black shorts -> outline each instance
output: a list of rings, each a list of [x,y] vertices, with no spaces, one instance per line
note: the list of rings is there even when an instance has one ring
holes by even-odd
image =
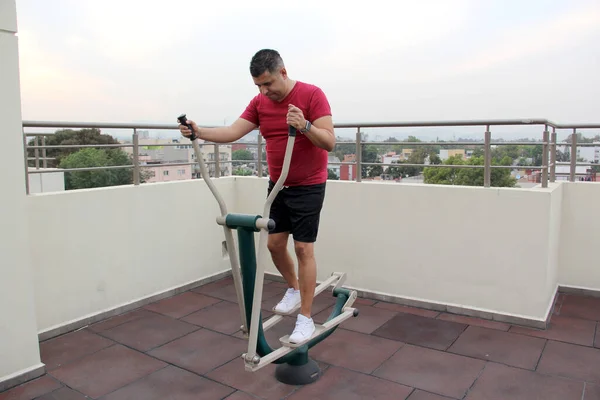
[[[316,241],[317,237],[320,219],[320,214],[324,200],[326,183],[302,186],[283,187],[275,198],[271,206],[270,213],[270,218],[275,221],[275,229],[269,232],[271,233],[290,232],[293,236],[295,241],[311,243]],[[269,195],[275,184],[270,179],[267,194]]]

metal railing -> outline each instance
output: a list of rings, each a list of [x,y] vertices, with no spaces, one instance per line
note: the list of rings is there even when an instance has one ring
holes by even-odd
[[[577,129],[600,129],[600,123],[570,124],[560,124],[544,119],[518,119],[514,120],[473,120],[372,123],[335,123],[335,129],[356,129],[355,141],[338,141],[338,145],[355,145],[355,162],[330,162],[329,165],[355,165],[357,173],[355,179],[358,182],[362,181],[362,166],[437,168],[484,168],[484,187],[491,187],[491,169],[498,168],[541,170],[541,185],[545,188],[556,179],[556,165],[570,165],[569,181],[574,181],[576,176],[576,167],[582,165],[596,165],[577,163],[577,146],[597,146],[592,143],[577,143]],[[170,166],[196,165],[196,162],[145,164],[140,163],[140,147],[138,130],[143,129],[178,131],[178,124],[146,124],[38,121],[23,121],[23,134],[27,193],[29,194],[29,174],[51,173],[57,171],[40,169],[40,160],[43,168],[47,168],[47,161],[54,159],[46,157],[46,149],[83,148],[133,148],[133,165],[78,168],[60,168],[63,172],[103,170],[125,168],[133,169],[133,185],[140,185],[140,168],[148,168]],[[462,145],[471,147],[476,146],[484,146],[484,165],[459,164],[461,165],[443,164],[367,163],[362,161],[363,147],[367,145],[378,145],[439,146]],[[458,127],[483,127],[483,142],[463,141],[406,142],[398,141],[375,142],[362,140],[363,128],[408,128],[431,127]],[[46,137],[55,133],[43,133],[25,132],[25,128],[79,128],[118,129],[133,130],[132,143],[112,144],[46,145]],[[542,166],[492,165],[491,155],[492,147],[506,145],[542,145]],[[491,128],[497,126],[541,126],[542,142],[525,142],[507,141],[491,142]],[[571,146],[570,163],[556,162],[557,130],[572,129],[572,142],[564,145]],[[248,146],[257,146],[257,159],[248,163],[256,163],[257,176],[263,176],[263,165],[262,154],[264,146],[263,139],[259,132],[257,142],[238,142]],[[215,177],[221,177],[221,163],[233,164],[242,160],[221,161],[217,155],[214,161],[206,161],[208,165],[215,165]],[[219,144],[205,142],[200,146],[214,146],[214,154],[219,155]],[[160,143],[154,145],[163,147],[184,145],[185,141],[181,143]],[[34,137],[34,146],[28,144],[27,137]],[[35,169],[30,169],[28,161],[35,161]],[[29,149],[34,150],[34,157],[29,157]],[[153,144],[144,144],[143,146],[153,146]]]

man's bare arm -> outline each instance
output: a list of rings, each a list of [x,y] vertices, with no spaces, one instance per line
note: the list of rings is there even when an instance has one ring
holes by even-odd
[[[334,131],[334,127],[331,116],[325,116],[316,120],[312,123],[309,131],[304,134],[315,146],[322,148],[330,152],[335,148],[336,142]]]
[[[229,143],[238,140],[253,130],[258,126],[242,118],[238,118],[232,125],[224,127],[215,127],[211,128],[203,127],[198,127],[194,121],[188,120],[187,121],[192,127],[199,138],[209,142],[220,143]],[[179,128],[183,136],[188,137],[191,135],[191,131],[186,126],[180,125]]]

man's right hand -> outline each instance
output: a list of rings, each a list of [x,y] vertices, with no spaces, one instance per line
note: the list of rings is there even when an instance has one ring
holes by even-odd
[[[188,128],[187,126],[180,124],[179,129],[182,135],[188,138],[190,137],[192,132]],[[192,128],[198,137],[199,137],[198,127],[194,121],[188,119],[187,122]]]

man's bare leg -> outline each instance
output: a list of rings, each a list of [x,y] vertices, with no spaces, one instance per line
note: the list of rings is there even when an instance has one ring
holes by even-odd
[[[298,268],[300,295],[301,293],[301,308],[300,313],[308,318],[311,318],[312,305],[316,286],[316,261],[314,255],[314,244],[312,243],[299,242],[295,241],[295,252],[298,259],[299,266]]]
[[[270,252],[274,264],[285,280],[290,288],[299,289],[299,284],[296,275],[293,261],[287,249],[287,245],[289,233],[285,232],[280,233],[270,234],[268,238],[268,242],[267,246]]]

